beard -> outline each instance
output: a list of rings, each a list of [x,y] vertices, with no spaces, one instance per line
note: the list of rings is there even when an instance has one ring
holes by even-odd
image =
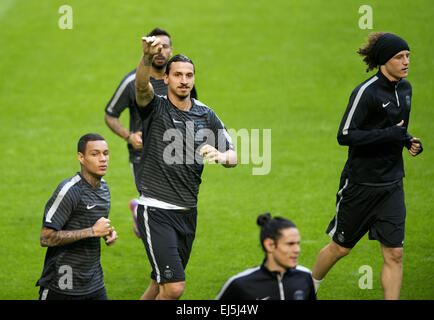
[[[160,70],[166,69],[165,68],[168,62],[168,60],[161,56],[156,56],[159,58],[163,58],[164,60],[164,62],[160,63],[156,63],[154,58],[153,62],[152,60],[152,65],[155,69]]]
[[[188,91],[184,93],[185,92],[177,92],[176,90],[172,91],[171,89],[172,92],[178,99],[183,100],[187,99],[191,96],[190,95],[191,90],[188,90]]]
[[[167,64],[167,62],[166,62],[162,64],[157,64],[153,62],[152,63],[153,68],[158,69],[156,70],[161,70],[165,69],[165,68]]]
[[[180,100],[184,100],[190,97],[190,92],[189,92],[185,94],[181,94],[175,93],[175,94]]]

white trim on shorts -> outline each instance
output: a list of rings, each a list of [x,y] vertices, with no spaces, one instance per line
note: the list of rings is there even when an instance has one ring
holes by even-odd
[[[348,181],[348,177],[345,181],[345,185],[338,191],[338,195],[340,198],[336,206],[335,224],[333,228],[328,234],[332,239],[336,231],[338,222],[338,215],[340,204],[343,198],[342,194],[344,190],[348,185],[349,179]]]
[[[42,293],[41,295],[41,299],[39,300],[47,300],[47,298],[49,290],[48,288],[45,288]]]
[[[144,205],[144,210],[143,214],[144,218],[144,223],[146,231],[146,239],[151,257],[153,261],[154,267],[154,269],[156,273],[156,280],[159,284],[161,280],[161,278],[159,269],[153,250],[149,224],[149,219],[146,205]]]

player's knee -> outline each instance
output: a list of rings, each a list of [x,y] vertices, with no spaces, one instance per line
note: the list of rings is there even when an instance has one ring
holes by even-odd
[[[165,299],[179,299],[182,295],[184,291],[185,286],[185,282],[177,282],[175,283],[167,283],[163,285],[163,290],[160,290],[160,295],[163,295]]]
[[[402,263],[403,253],[403,249],[401,248],[386,248],[384,256],[385,262],[390,263],[400,264]]]

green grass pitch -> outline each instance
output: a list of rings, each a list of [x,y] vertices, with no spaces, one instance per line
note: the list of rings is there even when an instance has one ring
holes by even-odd
[[[412,52],[408,79],[413,85],[413,96],[410,132],[424,142],[425,152],[414,159],[404,150],[407,217],[401,299],[434,299],[433,208],[434,179],[433,134],[433,49],[432,39],[434,6],[431,0],[399,1],[303,1],[272,0],[169,1],[1,0],[0,5],[0,187],[0,285],[0,299],[38,299],[36,282],[42,270],[45,249],[38,246],[44,205],[59,182],[79,170],[76,154],[76,143],[81,134],[98,131],[107,139],[111,152],[109,169],[105,178],[112,190],[112,206],[110,217],[119,234],[119,240],[114,247],[102,247],[102,262],[109,299],[138,299],[149,283],[150,266],[142,243],[132,232],[132,218],[127,202],[136,195],[124,142],[110,131],[103,121],[104,107],[124,75],[136,66],[140,55],[140,37],[156,26],[167,29],[173,38],[174,53],[184,53],[192,58],[196,66],[196,85],[200,100],[212,107],[229,129],[272,129],[271,170],[267,175],[252,175],[252,168],[261,166],[251,162],[229,170],[216,165],[206,165],[199,195],[197,233],[190,261],[186,271],[187,281],[183,299],[214,299],[221,286],[230,276],[262,262],[263,257],[258,238],[259,230],[255,222],[257,215],[266,211],[292,219],[298,225],[302,238],[302,250],[299,263],[311,269],[319,250],[330,241],[325,230],[335,211],[335,196],[347,149],[338,145],[335,135],[352,89],[373,73],[365,74],[365,66],[356,51],[371,31],[393,31],[408,41]],[[382,260],[379,244],[364,237],[348,256],[335,266],[320,287],[317,299],[382,299],[380,276]],[[369,3],[373,10],[373,30],[359,29],[359,6]],[[66,4],[73,8],[73,28],[64,30],[58,28],[59,7]],[[369,265],[373,271],[373,289],[359,289],[359,267]],[[124,124],[129,123],[126,112],[121,118]]]

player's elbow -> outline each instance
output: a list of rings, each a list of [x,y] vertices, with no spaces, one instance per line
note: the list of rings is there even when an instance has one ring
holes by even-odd
[[[111,127],[111,125],[113,121],[113,118],[115,118],[111,116],[106,113],[105,112],[104,119],[104,120],[107,126]]]
[[[136,89],[136,101],[138,106],[141,107],[145,107],[150,103],[153,98],[153,91],[146,90],[142,90]]]

